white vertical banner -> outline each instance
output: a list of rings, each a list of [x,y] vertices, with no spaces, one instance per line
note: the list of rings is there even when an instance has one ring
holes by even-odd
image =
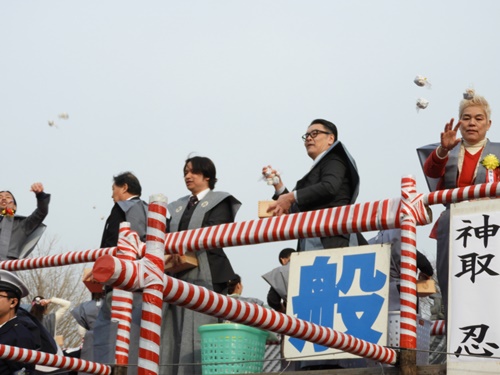
[[[348,334],[375,344],[387,345],[388,299],[390,255],[390,245],[386,244],[302,252],[292,254],[290,269],[286,314]],[[359,358],[358,356],[335,349],[329,348],[294,338],[286,337],[284,347],[284,357],[304,360]]]
[[[450,233],[450,260],[448,320],[447,325],[448,347],[447,374],[500,374],[500,300],[499,296],[500,280],[500,199],[488,200],[458,203],[451,206]]]

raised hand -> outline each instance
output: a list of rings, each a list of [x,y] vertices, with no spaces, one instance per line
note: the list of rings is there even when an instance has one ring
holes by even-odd
[[[31,185],[31,189],[30,190],[36,194],[43,192],[44,190],[43,184],[40,182],[36,182]]]
[[[460,121],[453,127],[454,119],[453,117],[447,125],[446,123],[444,130],[441,134],[441,147],[446,150],[449,151],[455,147],[456,145],[460,143],[461,139],[457,137],[457,132],[460,127],[461,123]]]

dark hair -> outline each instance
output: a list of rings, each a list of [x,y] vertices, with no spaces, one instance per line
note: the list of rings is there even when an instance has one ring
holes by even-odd
[[[213,190],[217,181],[216,174],[216,168],[213,162],[207,157],[196,156],[194,157],[190,157],[186,159],[185,164],[183,170],[183,174],[185,171],[188,163],[191,163],[192,167],[192,172],[196,174],[202,174],[204,177],[209,179],[209,188]]]
[[[237,285],[241,283],[241,277],[237,274],[235,274],[235,278],[228,281],[227,286],[228,286],[228,290],[227,293],[229,294],[233,294]]]
[[[91,292],[91,299],[94,300],[98,301],[99,300],[105,298],[105,292],[104,290],[100,292]]]
[[[114,184],[119,187],[123,187],[126,183],[128,187],[127,192],[133,195],[141,196],[142,190],[140,183],[137,177],[132,173],[127,171],[113,177]]]
[[[316,119],[312,121],[310,125],[316,124],[320,124],[324,126],[332,132],[335,138],[335,141],[339,140],[338,139],[338,133],[336,125],[329,121],[322,119]]]
[[[47,309],[47,304],[46,306],[42,306],[39,301],[43,300],[45,298],[42,296],[35,296],[32,301],[32,306],[30,310],[30,313],[41,322],[42,322],[44,314],[45,313]]]
[[[294,251],[295,253],[295,250],[291,248],[286,248],[282,250],[281,251],[279,254],[279,260],[280,264],[282,263],[281,260],[283,258],[289,258]]]
[[[9,191],[7,190],[3,190],[5,191],[0,191],[0,193],[8,193],[12,196],[13,202],[16,206],[17,208],[17,203],[15,198],[13,194]]]

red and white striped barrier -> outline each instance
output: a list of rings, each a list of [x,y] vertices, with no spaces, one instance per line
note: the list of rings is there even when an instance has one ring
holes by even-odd
[[[357,204],[326,209],[242,222],[224,224],[166,234],[165,249],[167,254],[177,253],[183,255],[187,251],[246,245],[303,238],[331,236],[335,235],[394,228],[399,228],[399,213],[400,199],[389,199],[370,203]],[[417,224],[422,225],[432,222],[430,217],[424,213],[418,217],[422,219]]]
[[[400,228],[400,212],[401,199],[394,198],[374,202],[357,204],[256,220],[226,224],[166,234],[165,247],[166,253],[177,253],[182,255],[189,251],[246,245],[303,238],[319,237],[396,228]],[[406,209],[415,217],[416,225],[425,225],[432,222],[431,214],[426,205],[455,203],[466,200],[500,196],[500,183],[493,183],[461,188],[451,189],[425,194],[412,193],[411,203],[406,205]]]
[[[164,244],[166,252],[183,254],[187,251],[254,244],[268,242],[311,237],[318,237],[402,227],[404,234],[403,239],[408,246],[408,250],[405,269],[409,289],[407,298],[403,298],[411,319],[413,307],[413,293],[415,278],[412,274],[413,260],[412,251],[415,232],[414,225],[424,225],[432,222],[426,205],[455,203],[466,200],[500,196],[500,188],[498,183],[477,185],[471,187],[452,189],[426,194],[416,194],[412,181],[403,180],[403,199],[389,199],[375,202],[354,205],[238,223],[234,223],[167,234]],[[168,301],[199,311],[270,330],[349,352],[387,363],[395,363],[395,352],[388,355],[381,348],[344,334],[265,309],[256,307],[259,316],[265,318],[264,323],[259,319],[254,321],[231,313],[227,308],[236,306],[237,311],[247,311],[242,302],[224,297],[192,285],[196,295],[205,296],[206,300],[191,302],[182,302],[186,296],[177,292]],[[158,292],[159,283],[156,263],[164,259],[154,254],[141,264],[136,262],[124,262],[112,257],[116,252],[116,248],[88,251],[84,257],[78,252],[69,253],[48,257],[0,262],[0,268],[14,270],[48,267],[94,261],[99,257],[103,266],[107,263],[118,268],[112,268],[120,275],[116,280],[115,286],[134,288],[138,285],[146,285],[145,280],[153,280],[149,290]],[[280,326],[286,324],[285,328],[267,328],[266,321],[277,322]],[[413,346],[413,328],[409,327],[407,345]],[[154,374],[155,366],[143,366],[144,371]],[[167,283],[177,284],[182,282],[165,276]],[[157,307],[157,295],[151,292],[153,305]],[[153,314],[161,320],[161,309]],[[146,355],[141,352],[139,361],[146,359]],[[175,290],[190,290],[187,286]],[[157,362],[154,357],[152,363]]]
[[[235,322],[245,324],[266,330],[302,339],[325,346],[342,350],[354,354],[385,363],[396,364],[396,351],[385,347],[367,342],[346,334],[268,309],[255,304],[240,301],[233,298],[218,294],[205,288],[182,281],[163,274],[165,285],[163,296],[163,301],[182,306],[189,309]],[[111,277],[105,282],[112,286],[114,282],[123,273],[121,268],[126,264],[121,261],[109,262],[109,255],[106,264],[117,267],[107,274]],[[141,260],[133,263],[138,263],[141,270]],[[137,288],[141,288],[141,282],[138,283]],[[95,264],[101,263],[100,258]]]
[[[500,185],[499,181],[494,183],[490,183],[470,186],[459,188],[440,190],[423,195],[423,202],[425,205],[446,204],[455,203],[463,201],[484,198],[500,197]]]
[[[75,251],[54,255],[35,258],[29,258],[16,260],[2,261],[0,263],[0,269],[12,271],[25,270],[53,267],[91,262],[93,262],[100,257],[106,255],[115,255],[118,247],[111,247],[109,248],[94,249],[82,251]]]
[[[218,294],[205,288],[193,285],[166,275],[166,287],[164,293],[164,301],[181,306],[216,317],[220,317],[236,323],[240,323],[301,339],[321,345],[337,349],[377,361],[390,364],[396,364],[396,351],[391,349],[362,340],[335,330],[302,320],[261,306]]]
[[[55,355],[33,350],[14,347],[12,346],[0,344],[0,358],[7,360],[11,360],[20,362],[53,367],[66,370],[70,370],[99,375],[107,375],[111,374],[111,368],[110,366],[88,361],[70,357]]]
[[[368,203],[364,203],[321,210],[250,221],[226,224],[166,234],[165,251],[169,253],[178,253],[182,255],[187,251],[246,245],[293,239],[380,230],[385,229],[400,228],[399,210],[400,198],[394,198]],[[455,203],[471,199],[490,198],[500,196],[500,183],[491,183],[460,188],[450,189],[424,194],[419,194],[413,203],[419,207],[414,210],[417,217],[417,225],[426,225],[432,221],[425,206],[431,205]],[[4,261],[0,262],[0,269],[15,271],[91,262],[104,255],[115,255],[117,247],[99,249],[68,252],[64,254],[35,258]]]

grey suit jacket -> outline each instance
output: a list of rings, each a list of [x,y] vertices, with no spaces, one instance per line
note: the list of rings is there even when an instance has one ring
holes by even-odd
[[[48,213],[48,208],[50,200],[50,194],[42,193],[37,194],[37,207],[31,215],[27,217],[22,216],[4,217],[0,223],[0,260],[12,259],[16,259],[27,256],[32,250],[45,230],[45,226],[42,223]]]

